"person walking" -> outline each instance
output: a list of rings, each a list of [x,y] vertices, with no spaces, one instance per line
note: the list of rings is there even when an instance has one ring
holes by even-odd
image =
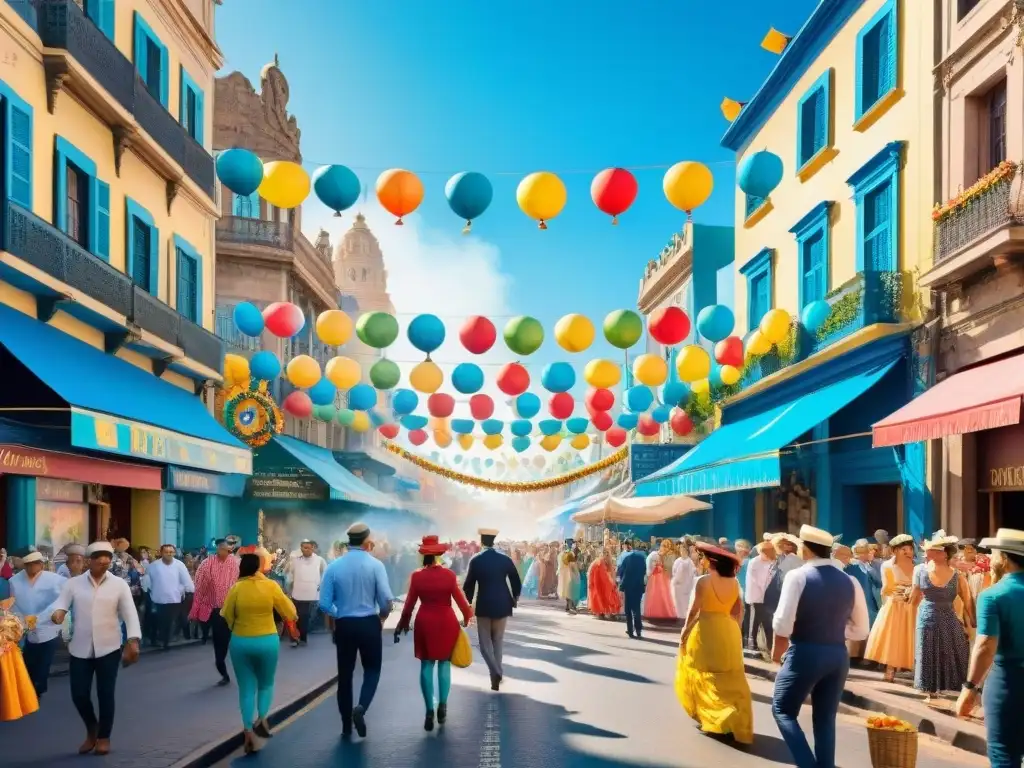
[[[617,573],[619,588],[624,596],[624,601],[627,627],[626,632],[629,637],[642,639],[642,614],[641,607],[646,585],[647,561],[642,551],[634,550],[631,542],[626,541],[624,545],[624,553],[621,557],[618,566]]]
[[[239,572],[239,559],[234,556],[231,542],[224,537],[215,541],[216,551],[214,556],[205,558],[196,570],[193,605],[189,615],[190,620],[197,621],[208,627],[213,639],[215,662],[215,667],[221,677],[218,685],[224,686],[230,683],[226,662],[231,637],[231,633],[220,612],[229,591],[237,580]]]
[[[244,748],[246,753],[257,752],[262,746],[262,739],[271,738],[270,726],[267,720],[273,700],[274,686],[280,643],[274,616],[275,610],[287,623],[296,621],[298,617],[295,606],[278,584],[263,574],[261,557],[256,554],[243,554],[239,563],[239,577],[228,593],[220,613],[231,633],[230,655],[237,679],[241,717],[244,731]]]
[[[338,674],[338,703],[343,735],[350,736],[353,728],[361,738],[367,734],[365,717],[374,697],[380,678],[383,652],[382,628],[392,610],[394,598],[391,592],[383,563],[372,555],[373,543],[369,526],[357,522],[348,529],[349,553],[328,565],[321,585],[319,603],[321,611],[335,620],[335,639]],[[353,677],[357,655],[362,663],[363,677],[358,703],[353,707]]]
[[[53,660],[60,643],[60,628],[49,620],[53,612],[53,605],[59,597],[66,579],[52,572],[46,571],[44,559],[40,552],[33,551],[21,558],[22,570],[13,576],[9,584],[11,595],[14,599],[13,613],[23,619],[26,629],[23,656],[28,673],[38,698],[45,694]]]
[[[522,592],[522,583],[515,565],[510,557],[493,548],[499,531],[495,529],[482,528],[477,531],[481,541],[482,550],[470,560],[462,589],[471,604],[476,596],[476,614],[478,638],[481,652],[489,671],[492,691],[499,690],[503,677],[502,659],[504,635],[508,618],[512,616]]]
[[[747,648],[757,651],[759,634],[763,632],[765,640],[765,650],[770,652],[773,642],[772,624],[774,611],[777,606],[781,584],[781,576],[776,565],[777,553],[770,541],[765,541],[757,547],[757,555],[749,559],[742,587],[747,610],[751,617],[749,625],[749,634],[745,634],[744,641]]]
[[[165,544],[160,547],[160,559],[149,564],[146,573],[149,583],[149,595],[154,608],[155,627],[152,634],[146,633],[154,646],[158,645],[166,651],[169,647],[172,629],[179,624],[183,601],[186,594],[194,593],[195,587],[192,579],[184,563],[176,558],[176,549],[174,545]]]
[[[821,768],[835,765],[836,719],[849,668],[847,641],[859,641],[867,638],[870,628],[866,601],[861,585],[831,558],[834,537],[826,531],[804,524],[800,531],[800,551],[804,564],[790,572],[783,581],[780,599],[773,618],[774,640],[771,657],[782,665],[775,682],[772,711],[781,734],[798,768]],[[812,723],[815,747],[813,753],[797,717],[809,695],[813,712]]]
[[[129,666],[138,660],[141,628],[131,589],[125,580],[108,572],[115,552],[110,543],[101,541],[88,546],[89,570],[84,574],[66,581],[56,602],[51,619],[54,624],[61,625],[69,612],[74,616],[73,632],[69,646],[70,660],[69,679],[72,700],[86,727],[86,739],[79,748],[79,754],[107,755],[110,751],[110,739],[114,723],[116,682],[120,665]],[[92,702],[92,689],[95,677],[98,718]]]
[[[292,648],[307,644],[309,628],[313,613],[316,609],[322,580],[327,566],[325,561],[315,550],[315,543],[306,538],[300,544],[300,555],[289,558],[287,569],[291,582],[291,598],[298,612],[298,639],[292,642]]]
[[[64,577],[66,579],[81,575],[85,570],[85,548],[77,544],[73,544],[65,547],[64,549],[66,560],[57,570],[57,575]]]

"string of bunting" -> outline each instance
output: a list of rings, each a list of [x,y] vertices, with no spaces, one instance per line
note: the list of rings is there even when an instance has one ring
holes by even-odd
[[[519,482],[496,481],[453,471],[436,463],[411,452],[392,442],[385,441],[385,449],[422,469],[441,476],[449,480],[481,489],[506,493],[523,493],[547,490],[572,483],[609,468],[628,459],[628,447],[624,446],[612,454],[596,462],[567,473],[561,474],[540,480]]]

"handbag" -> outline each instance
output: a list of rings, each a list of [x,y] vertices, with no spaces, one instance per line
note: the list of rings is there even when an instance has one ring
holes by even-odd
[[[473,654],[472,649],[468,635],[465,630],[460,628],[459,635],[451,655],[450,661],[456,668],[468,668],[473,663]]]

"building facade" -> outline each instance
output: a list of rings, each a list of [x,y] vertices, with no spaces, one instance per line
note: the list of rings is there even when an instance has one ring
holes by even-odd
[[[214,74],[223,60],[214,38],[214,0],[53,0],[0,3],[0,41],[6,66],[0,78],[5,166],[0,264],[0,406],[0,541],[10,550],[33,546],[52,556],[68,543],[121,535],[137,545],[181,544],[186,523],[216,519],[221,499],[236,493],[251,470],[251,452],[216,422],[207,403],[222,373],[223,345],[214,333],[214,230],[218,211],[211,127]]]

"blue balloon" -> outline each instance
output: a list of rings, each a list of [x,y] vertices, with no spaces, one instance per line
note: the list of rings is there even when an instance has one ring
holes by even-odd
[[[473,420],[469,419],[453,419],[450,423],[451,430],[456,434],[472,434],[475,424]]]
[[[405,416],[401,419],[401,425],[407,430],[411,431],[419,429],[423,429],[428,425],[429,421],[427,417],[420,415],[414,415],[410,414]]]
[[[511,422],[510,429],[513,435],[517,437],[527,437],[533,432],[533,426],[531,422],[525,419],[522,419]]]
[[[233,320],[235,325],[239,332],[247,336],[259,336],[264,331],[264,319],[259,309],[250,302],[241,302],[234,307],[233,314]]]
[[[494,419],[486,419],[481,424],[482,429],[486,435],[499,435],[503,431],[504,423],[502,420]]]
[[[377,391],[371,386],[367,384],[357,384],[349,390],[348,397],[348,407],[352,410],[360,410],[367,411],[373,408],[377,402]]]
[[[515,409],[518,415],[524,419],[530,419],[536,416],[540,412],[542,405],[541,400],[538,395],[530,392],[526,392],[517,397],[515,403]]]
[[[349,208],[359,200],[361,189],[359,180],[355,173],[347,167],[342,165],[328,165],[317,169],[312,176],[313,188],[316,195],[327,207],[334,211],[336,216],[340,216],[340,212]]]
[[[686,383],[677,381],[670,381],[664,387],[662,391],[662,399],[665,405],[682,407],[689,399],[691,395],[691,391],[689,387]]]
[[[446,332],[444,324],[437,316],[429,314],[422,314],[414,318],[407,328],[407,336],[411,344],[418,350],[428,354],[439,348],[445,340]]]
[[[665,423],[670,419],[672,407],[663,404],[654,408],[651,413],[651,417],[656,423],[661,424]]]
[[[489,468],[489,467],[493,466],[494,462],[493,458],[489,458],[485,460],[485,467]]]
[[[463,394],[472,394],[477,392],[484,386],[484,374],[481,368],[477,365],[473,363],[461,363],[455,367],[452,373],[451,379],[453,387],[459,392]]]
[[[566,420],[566,427],[568,431],[574,434],[581,434],[587,431],[589,424],[589,419],[584,417],[576,417]]]
[[[281,374],[282,367],[280,362],[273,352],[266,350],[255,352],[250,361],[250,373],[253,380],[260,381],[271,381],[277,378]]]
[[[223,185],[234,193],[242,197],[247,197],[258,189],[264,178],[264,170],[263,163],[257,155],[246,149],[236,147],[220,153],[216,161],[216,168],[217,174]]]
[[[626,405],[631,412],[638,413],[645,412],[654,403],[654,395],[651,389],[646,386],[638,385],[630,388],[626,392]]]
[[[460,454],[454,457],[453,461],[455,464],[459,464],[463,461],[463,456]]]
[[[639,417],[637,413],[627,413],[623,412],[618,416],[617,421],[618,426],[627,430],[635,429],[637,425]]]
[[[316,405],[334,405],[337,389],[329,379],[322,378],[308,390],[308,394],[312,402]]]
[[[375,428],[383,425],[389,423],[387,416],[377,409],[371,409],[368,414],[371,423]]]
[[[722,388],[723,384],[721,377],[721,366],[714,362],[708,377],[709,388],[714,389]]]
[[[399,389],[394,392],[392,399],[392,406],[395,413],[399,415],[404,415],[412,413],[418,405],[419,401],[417,393],[412,390],[406,389]]]
[[[745,157],[741,162],[737,170],[737,184],[745,194],[758,198],[767,198],[782,181],[784,173],[784,167],[782,159],[778,156],[765,150],[761,150]]]
[[[543,370],[541,379],[543,387],[549,391],[555,393],[560,393],[569,391],[575,384],[576,378],[575,371],[571,364],[564,362],[557,362],[546,365]]]
[[[511,442],[512,447],[517,453],[521,453],[529,449],[531,442],[530,438],[526,436],[516,436]]]
[[[816,300],[806,305],[803,309],[801,315],[802,323],[809,332],[814,333],[822,327],[827,320],[831,312],[831,307],[826,300]]]
[[[562,422],[559,420],[547,419],[540,422],[538,426],[541,432],[545,436],[552,436],[560,433],[562,429]]]
[[[716,304],[705,307],[699,312],[697,319],[697,329],[702,337],[713,342],[717,342],[726,338],[732,333],[735,323],[733,312],[725,305]]]
[[[445,194],[451,209],[456,215],[467,221],[467,225],[486,211],[493,199],[493,188],[486,176],[476,172],[464,172],[455,175],[448,180],[445,189]]]

